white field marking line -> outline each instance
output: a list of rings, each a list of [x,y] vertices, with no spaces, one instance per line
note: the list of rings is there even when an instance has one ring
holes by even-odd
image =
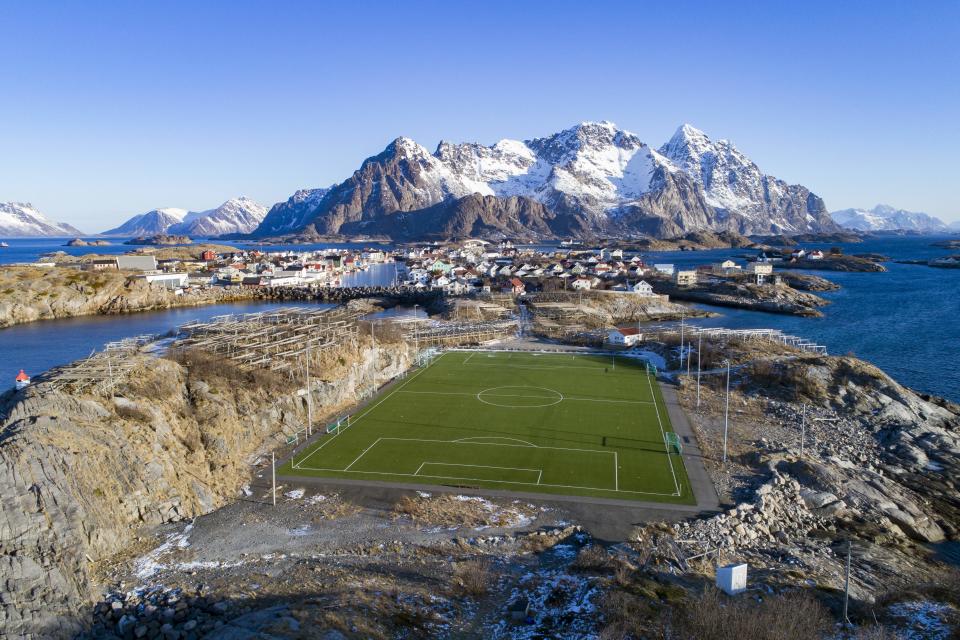
[[[358,461],[370,450],[378,444],[383,438],[378,438],[377,440],[366,448],[348,465],[344,469],[344,471],[349,471],[350,467],[351,467]]]
[[[650,388],[651,396],[654,400],[655,411],[657,416],[664,445],[666,454],[668,459],[668,462],[674,482],[678,497],[680,494],[679,484],[677,480],[668,446],[667,446],[665,434],[657,403],[655,402],[656,398],[653,387],[652,386],[651,377],[648,373],[647,377]]]
[[[427,366],[419,370],[413,375],[409,377],[400,385],[379,401],[366,409],[363,413],[351,420],[351,424],[345,428],[338,428],[337,433],[332,437],[326,440],[318,447],[305,456],[299,463],[292,465],[293,468],[302,468],[301,465],[322,449],[325,446],[340,436],[342,432],[346,431],[353,426],[377,407],[402,389],[421,374],[421,373],[429,368],[433,361],[438,360],[446,354],[442,354],[437,358],[430,361]]]
[[[585,401],[594,402],[620,404],[655,404],[655,401],[639,400],[609,399],[568,396],[561,394],[563,400]],[[436,395],[452,395],[475,396],[478,394],[466,392],[416,391],[404,390],[397,393],[413,394]],[[529,398],[552,399],[552,396],[523,395],[517,394],[499,394],[480,392],[487,397],[524,397]]]
[[[514,438],[494,436],[484,437],[486,436],[479,436],[477,437],[462,438],[451,442],[456,443],[465,443],[470,444],[474,440],[506,440],[523,443],[524,446],[539,448],[535,445],[526,441]]]
[[[464,365],[468,363],[476,353],[470,353],[466,359],[463,362]]]
[[[463,444],[483,446],[493,446],[523,448],[528,448],[532,445],[526,444],[520,445],[498,443],[478,442],[460,442],[453,440],[427,439],[415,438],[387,437],[381,437],[377,441],[427,442],[434,443],[457,444]],[[613,454],[616,452],[599,449],[591,449],[547,446],[533,445],[534,448],[548,450],[571,451],[604,454]]]
[[[479,465],[428,461],[421,464],[413,475],[419,475],[424,466],[428,465],[454,467],[484,468],[491,469],[530,472],[535,472],[539,474],[538,477],[542,477],[542,469],[535,469],[493,466],[485,465]]]
[[[300,467],[300,470],[339,473],[348,473],[417,478],[437,478],[457,480],[468,480],[482,482],[492,482],[518,485],[539,486],[551,488],[573,489],[591,491],[602,491],[616,493],[624,493],[640,495],[650,495],[668,497],[680,497],[676,492],[669,493],[649,492],[580,486],[576,485],[544,484],[503,480],[475,479],[456,477],[421,475],[417,476],[409,473],[352,470],[346,471],[340,469],[305,467]]]
[[[485,366],[491,366],[503,368],[512,368],[538,370],[578,369],[592,370],[595,371],[599,370],[601,367],[574,365],[543,365],[531,364],[527,365],[515,364],[501,364],[477,362],[469,364],[470,367]]]

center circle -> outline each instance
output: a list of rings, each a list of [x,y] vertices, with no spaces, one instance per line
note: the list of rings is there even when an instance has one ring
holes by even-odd
[[[560,403],[564,398],[560,392],[547,388],[528,386],[503,386],[483,390],[475,395],[479,401],[489,405],[507,408],[539,408],[551,406]]]

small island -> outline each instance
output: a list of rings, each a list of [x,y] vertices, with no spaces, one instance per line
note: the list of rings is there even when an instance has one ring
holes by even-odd
[[[952,239],[950,240],[945,240],[932,243],[931,246],[941,248],[947,249],[954,250],[960,249],[960,239]]]
[[[66,242],[64,246],[71,247],[105,246],[109,246],[112,244],[110,241],[101,239],[87,240],[80,238],[75,238]]]
[[[187,245],[192,244],[192,239],[184,235],[175,235],[159,234],[152,236],[141,236],[130,239],[123,244],[130,245],[143,245],[147,246],[168,245]]]

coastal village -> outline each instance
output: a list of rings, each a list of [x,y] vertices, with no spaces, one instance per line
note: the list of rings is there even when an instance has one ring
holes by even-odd
[[[654,296],[657,282],[684,287],[714,282],[720,279],[741,281],[761,285],[781,285],[783,280],[773,273],[777,263],[824,260],[823,251],[798,249],[783,252],[761,251],[741,264],[731,259],[689,267],[647,260],[642,253],[615,247],[581,248],[535,248],[506,241],[496,244],[479,239],[453,243],[412,245],[391,250],[385,248],[265,251],[260,249],[200,250],[188,257],[159,257],[151,250],[79,260],[44,258],[31,266],[76,268],[91,271],[130,271],[131,277],[176,290],[209,286],[276,287],[341,287],[343,276],[386,263],[396,263],[391,284],[433,290],[452,295],[496,292],[518,294],[545,291],[614,291]]]

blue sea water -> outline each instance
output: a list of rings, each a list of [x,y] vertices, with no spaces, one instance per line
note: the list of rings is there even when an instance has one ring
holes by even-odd
[[[805,318],[713,307],[722,317],[694,321],[707,325],[735,328],[775,328],[824,344],[832,354],[852,353],[879,366],[898,381],[912,388],[960,402],[960,270],[936,269],[920,265],[889,264],[887,273],[818,273],[842,286],[839,291],[820,294],[831,302],[821,318]],[[87,317],[39,322],[0,330],[0,386],[5,386],[22,366],[31,374],[87,355],[110,341],[143,333],[162,334],[189,320],[221,314],[259,310],[273,306],[266,303],[231,304],[104,317]],[[930,245],[940,237],[892,237],[872,239],[862,243],[840,245],[846,253],[880,253],[896,259],[928,259],[950,253]],[[87,253],[91,248],[62,248],[63,240],[31,239],[10,241],[11,247],[0,250],[0,262],[34,261],[40,253],[61,249]],[[645,256],[649,262],[691,266],[743,255],[745,250],[727,249],[695,252],[657,252]],[[345,278],[344,286],[390,284],[394,277],[393,265],[379,265]],[[123,252],[130,246],[114,245],[93,250]],[[828,249],[830,245],[809,244],[804,247]],[[346,245],[316,245],[319,249]],[[310,246],[298,245],[290,248],[302,250]]]
[[[696,321],[705,326],[721,326],[731,328],[775,328],[824,344],[832,355],[851,353],[875,364],[901,383],[915,389],[960,402],[960,270],[938,269],[922,265],[909,265],[886,262],[886,273],[813,272],[841,285],[840,291],[817,294],[830,301],[821,318],[805,318],[719,308],[711,308],[724,316]],[[803,247],[827,249],[831,246],[841,246],[845,253],[879,253],[895,259],[927,259],[950,254],[948,250],[931,246],[932,242],[945,238],[917,237],[873,238],[861,243],[821,245],[810,243]],[[707,263],[744,254],[744,250],[726,250],[657,253],[649,256],[656,261],[688,266]]]

